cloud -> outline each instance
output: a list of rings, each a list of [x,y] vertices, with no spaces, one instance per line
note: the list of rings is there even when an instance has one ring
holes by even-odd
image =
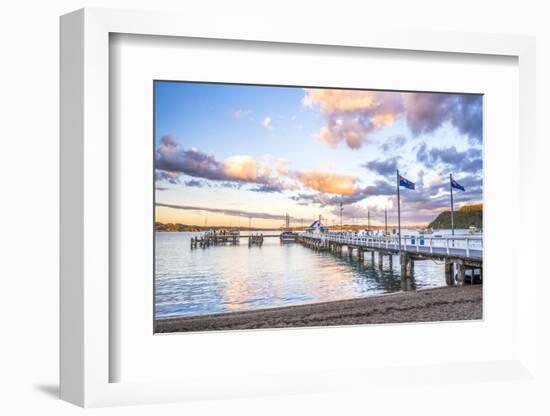
[[[174,136],[162,136],[160,145],[156,148],[156,153],[155,168],[161,171],[160,176],[175,175],[181,173],[194,177],[218,181],[229,181],[259,183],[263,184],[270,183],[270,178],[265,173],[264,167],[249,156],[243,155],[239,155],[228,158],[221,162],[215,159],[213,156],[203,153],[196,149],[188,150],[183,150],[177,141]]]
[[[403,146],[406,142],[406,140],[405,136],[399,135],[398,135],[391,138],[387,139],[380,145],[380,149],[384,152],[388,152],[392,150],[396,150]]]
[[[369,131],[368,127],[363,124],[358,117],[345,119],[341,118],[333,119],[329,119],[327,127],[322,127],[320,131],[312,136],[319,142],[334,146],[343,141],[352,149],[359,149],[363,144]]]
[[[346,195],[351,195],[354,191],[354,185],[357,180],[355,176],[337,174],[319,171],[290,171],[287,166],[288,162],[284,159],[273,159],[274,168],[268,165],[272,158],[268,158],[262,163],[247,155],[238,155],[229,157],[222,161],[218,161],[212,156],[203,153],[196,149],[184,151],[173,136],[163,136],[157,149],[155,165],[157,170],[157,180],[164,179],[178,184],[180,173],[193,177],[222,182],[222,186],[228,186],[235,187],[229,183],[261,185],[251,189],[258,192],[280,192],[284,190],[296,190],[301,186],[323,192]],[[198,186],[194,182],[193,184],[187,186]]]
[[[432,148],[428,150],[426,143],[422,143],[417,152],[416,159],[430,169],[439,165],[443,167],[444,171],[448,173],[457,172],[479,173],[482,169],[482,150],[475,148],[470,148],[465,151],[458,151],[455,146],[444,148]]]
[[[272,120],[270,116],[266,116],[263,120],[262,125],[266,128],[270,128],[271,126]]]
[[[179,182],[179,178],[180,174],[178,172],[164,171],[155,171],[155,177],[156,181],[160,182],[164,181],[173,184],[178,184]]]
[[[481,143],[482,139],[482,95],[476,95],[454,94],[430,93],[402,93],[402,98],[407,124],[413,134],[416,135],[431,133],[441,126],[445,123],[450,123],[462,134],[466,136],[474,143]]]
[[[198,187],[200,188],[205,186],[205,182],[193,179],[193,180],[186,181],[184,182],[185,186],[192,187]]]
[[[437,181],[432,181],[426,186],[424,180],[424,171],[419,171],[415,180],[416,190],[402,190],[401,195],[402,208],[411,215],[415,215],[416,211],[435,215],[443,208],[447,207],[449,203],[448,188],[448,179],[443,178]],[[320,193],[300,193],[290,198],[301,204],[315,204],[321,207],[345,205],[351,205],[370,197],[390,197],[393,201],[396,197],[396,184],[392,181],[382,180],[376,180],[373,185],[356,189],[352,195],[342,195],[332,196]],[[464,202],[474,202],[482,199],[482,178],[478,175],[472,174],[456,178],[466,188],[467,192],[455,193],[457,203]],[[376,207],[370,209],[374,211]]]
[[[351,149],[359,149],[366,141],[370,133],[392,124],[399,115],[402,109],[398,93],[373,91],[326,89],[305,89],[306,94],[302,100],[302,104],[306,107],[318,107],[326,122],[326,126],[314,135],[315,140],[334,146],[344,141]]]
[[[285,220],[286,216],[284,215],[279,215],[261,212],[253,212],[241,210],[234,209],[218,208],[213,208],[197,206],[192,206],[172,204],[159,203],[155,203],[156,206],[162,207],[182,210],[201,211],[223,214],[225,215],[259,219],[280,220]],[[298,220],[300,218],[290,217],[291,220]]]
[[[223,163],[223,173],[229,178],[246,182],[258,182],[258,178],[260,177],[260,166],[252,157],[245,155],[237,155],[225,159]]]
[[[329,195],[320,193],[301,193],[290,197],[300,205],[317,205],[322,208],[331,207],[331,213],[338,217],[340,202],[344,207],[343,214],[344,218],[366,219],[368,210],[370,210],[372,220],[383,212],[383,206],[389,205],[394,207],[397,205],[396,186],[393,181],[379,180],[372,185],[358,190],[352,195],[348,196]],[[415,180],[416,190],[401,189],[401,210],[403,224],[412,223],[420,224],[430,222],[443,210],[448,209],[449,203],[448,178],[439,178],[439,180],[432,180],[426,185],[423,171],[419,171]],[[483,194],[482,176],[471,174],[456,178],[466,188],[466,192],[454,192],[455,206],[480,202]],[[390,223],[396,223],[396,209],[389,209],[388,214]],[[368,200],[368,208],[355,204],[367,198],[373,198]]]
[[[255,187],[250,189],[250,190],[255,192],[272,193],[277,193],[282,192],[284,188],[281,185],[277,184],[265,184]]]
[[[381,116],[385,114],[394,114],[399,107],[398,100],[398,93],[374,91],[360,90],[328,89],[319,89],[311,88],[306,90],[306,94],[302,100],[302,104],[306,107],[319,106],[322,112],[326,114],[341,114],[373,111],[373,115]]]
[[[362,188],[355,188],[352,193],[341,195],[329,195],[322,193],[300,193],[291,197],[291,199],[302,205],[311,204],[315,204],[323,207],[327,206],[346,205],[350,205],[359,202],[368,197],[373,196],[382,196],[393,195],[395,192],[395,186],[384,180],[378,180],[373,183],[375,184]]]
[[[222,182],[218,184],[218,187],[224,188],[235,189],[241,189],[244,184],[240,182]]]
[[[368,186],[363,190],[367,196],[392,195],[396,192],[395,185],[392,181],[391,183],[385,180],[377,180],[374,185]]]
[[[295,171],[290,173],[290,175],[306,187],[323,193],[327,193],[343,195],[352,195],[355,191],[354,185],[358,180],[356,176],[338,174],[321,171]]]
[[[431,93],[421,93],[326,89],[305,89],[305,95],[302,100],[303,106],[310,108],[319,108],[326,125],[312,136],[318,141],[333,146],[343,142],[352,149],[359,149],[368,139],[371,134],[394,123],[399,117],[404,116],[407,125],[414,136],[431,133],[446,123],[450,123],[454,127],[462,134],[468,137],[472,143],[482,143],[482,95]],[[404,141],[399,137],[396,144]]]
[[[289,161],[283,158],[279,158],[275,160],[275,171],[278,175],[283,176],[287,175],[288,171],[288,167]]]
[[[223,165],[212,157],[197,150],[182,150],[179,144],[174,136],[168,135],[161,138],[160,144],[157,148],[155,158],[155,167],[160,170],[183,173],[190,176],[198,177],[215,180],[224,180],[228,178],[223,171]]]
[[[234,111],[232,115],[233,115],[233,118],[237,120],[241,120],[248,117],[252,112],[252,110],[248,109],[239,109],[235,111]]]
[[[386,176],[395,175],[396,173],[398,162],[401,158],[400,156],[396,156],[385,160],[373,160],[363,165],[363,166],[372,171],[382,176]]]
[[[457,98],[455,110],[452,115],[452,124],[463,134],[467,136],[475,143],[482,143],[482,96],[476,95],[462,95]]]

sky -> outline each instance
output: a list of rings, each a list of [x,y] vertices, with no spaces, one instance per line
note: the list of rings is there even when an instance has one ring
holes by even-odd
[[[157,222],[193,225],[246,226],[275,228],[283,225],[285,214],[289,215],[293,226],[307,225],[321,216],[327,225],[366,224],[370,212],[371,225],[383,225],[385,208],[390,224],[397,224],[396,171],[415,184],[415,190],[401,188],[401,225],[426,225],[441,212],[449,209],[449,173],[466,191],[454,190],[455,210],[464,205],[482,202],[482,95],[219,84],[155,81],[155,218]]]

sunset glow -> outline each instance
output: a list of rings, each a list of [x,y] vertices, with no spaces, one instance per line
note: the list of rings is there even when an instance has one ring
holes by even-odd
[[[354,224],[366,223],[369,211],[372,225],[383,224],[385,208],[390,223],[396,223],[396,169],[417,185],[415,191],[403,190],[401,194],[401,218],[404,225],[427,224],[448,207],[448,177],[450,173],[468,190],[456,195],[456,207],[482,202],[482,96],[474,95],[326,89],[175,82],[155,82],[155,149],[156,221],[201,226],[246,227],[250,224],[254,227],[276,228],[282,226],[287,212],[294,226],[307,225],[321,215],[328,225],[341,223]]]

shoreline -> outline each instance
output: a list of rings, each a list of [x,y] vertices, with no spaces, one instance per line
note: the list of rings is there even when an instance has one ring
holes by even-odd
[[[194,317],[166,318],[154,320],[155,333],[192,332],[206,331],[306,327],[423,322],[467,320],[479,320],[483,318],[482,309],[482,285],[456,287],[444,287],[392,293],[362,298],[326,302],[237,312],[221,313]]]

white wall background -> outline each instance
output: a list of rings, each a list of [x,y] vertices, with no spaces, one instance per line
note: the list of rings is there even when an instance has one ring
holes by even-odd
[[[175,10],[195,14],[208,25],[210,14],[221,14],[232,20],[238,16],[279,22],[283,31],[286,24],[300,24],[306,32],[311,25],[323,25],[329,33],[345,25],[372,26],[384,25],[442,30],[537,35],[538,59],[538,91],[539,176],[541,194],[538,207],[540,220],[544,218],[547,187],[544,178],[550,132],[546,119],[550,114],[550,106],[545,98],[550,92],[550,27],[544,1],[501,1],[456,0],[452,2],[421,0],[394,0],[385,2],[337,0],[329,1],[245,1],[95,0],[82,1],[56,0],[13,0],[0,5],[0,181],[1,187],[0,218],[0,413],[5,414],[75,414],[83,411],[56,399],[58,378],[58,79],[58,16],[81,7],[104,7]],[[368,391],[361,397],[339,393],[334,395],[254,399],[93,410],[100,414],[148,414],[152,412],[171,414],[360,414],[483,414],[548,414],[550,405],[543,400],[550,388],[510,385],[503,382],[472,391],[467,385],[450,386],[449,396],[416,390],[397,398],[389,387],[387,393],[373,398]],[[549,328],[548,285],[543,279],[538,287],[539,299],[540,368],[548,375]],[[544,261],[543,247],[539,243],[539,258]]]

